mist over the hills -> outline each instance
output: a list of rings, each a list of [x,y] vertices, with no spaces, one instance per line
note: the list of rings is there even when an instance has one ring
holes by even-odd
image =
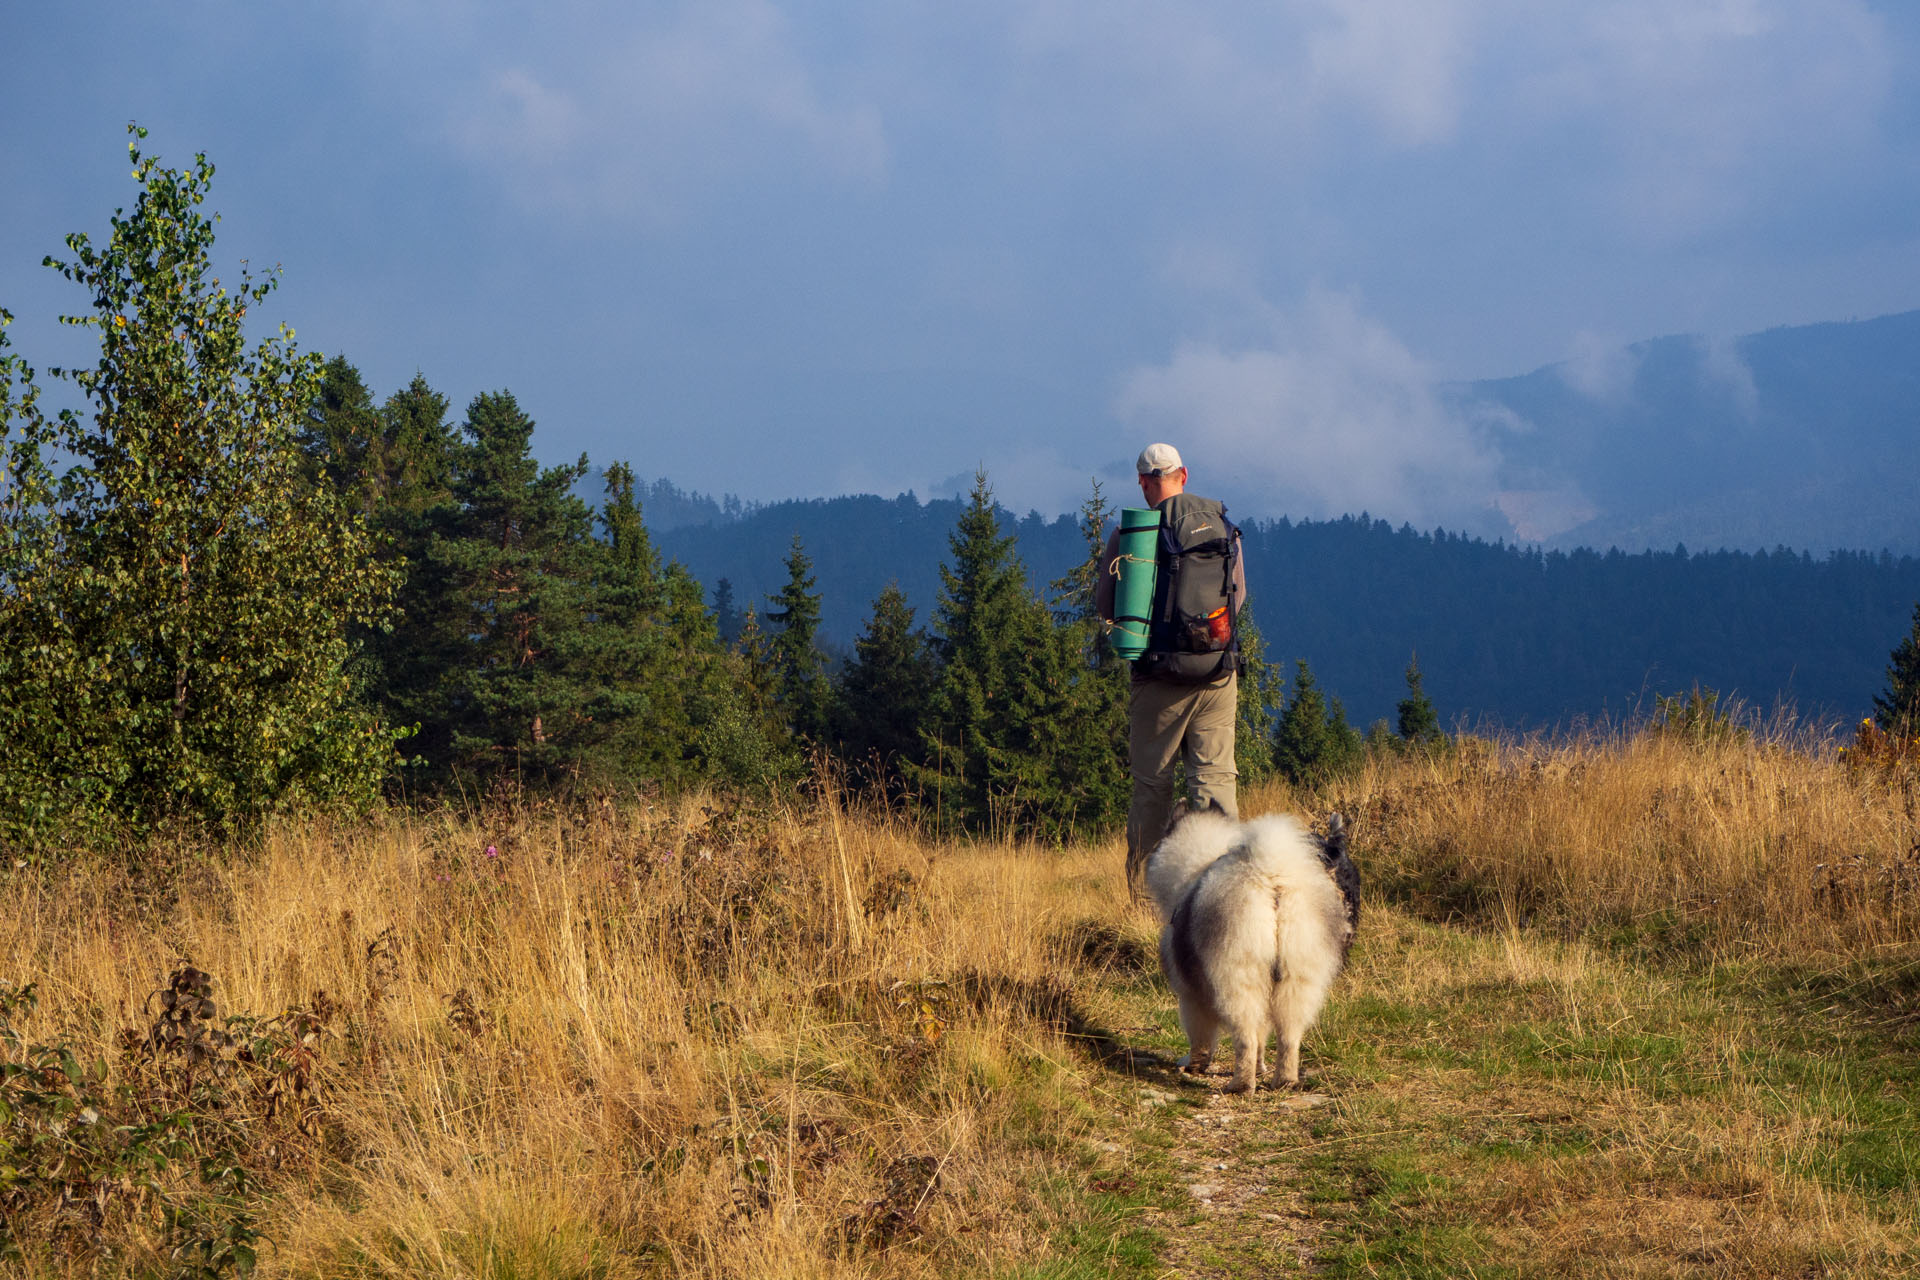
[[[1553,548],[1756,549],[1784,546],[1821,553],[1835,548],[1920,552],[1920,310],[1871,320],[1775,329],[1722,344],[1691,336],[1654,339],[1505,379],[1452,388],[1452,402],[1478,414],[1498,436],[1503,507],[1517,537]]]
[[[1676,335],[1626,345],[1586,340],[1572,358],[1518,376],[1447,385],[1349,298],[1322,294],[1296,313],[1278,318],[1268,339],[1247,347],[1192,346],[1129,379],[1116,410],[1141,439],[1168,438],[1184,449],[1197,487],[1263,518],[1330,519],[1365,512],[1386,520],[1559,549],[1773,548],[1920,551],[1920,431],[1920,311],[1863,321],[1780,328],[1729,340]],[[1108,459],[1111,484],[1130,482]]]

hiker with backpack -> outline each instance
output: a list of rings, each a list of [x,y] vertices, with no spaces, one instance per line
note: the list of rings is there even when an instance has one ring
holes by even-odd
[[[1132,661],[1129,707],[1129,763],[1132,782],[1126,871],[1130,888],[1138,894],[1146,857],[1165,833],[1172,815],[1174,764],[1184,762],[1189,800],[1196,809],[1215,804],[1230,818],[1237,818],[1235,747],[1238,653],[1236,619],[1246,595],[1239,531],[1227,520],[1223,503],[1186,492],[1187,470],[1174,446],[1154,442],[1138,455],[1137,474],[1145,502],[1160,516],[1153,560],[1154,584],[1147,616],[1120,619],[1145,631],[1144,647]],[[1119,527],[1109,534],[1096,583],[1094,604],[1114,636],[1116,589],[1123,573],[1147,568],[1137,550],[1123,557]]]

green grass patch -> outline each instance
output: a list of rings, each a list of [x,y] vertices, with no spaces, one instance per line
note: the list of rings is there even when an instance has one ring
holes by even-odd
[[[1290,1179],[1321,1228],[1315,1264],[1332,1276],[1884,1275],[1920,1265],[1920,1072],[1910,1027],[1885,1016],[1885,1006],[1843,1001],[1804,973],[1697,958],[1679,963],[1672,948],[1587,949],[1563,939],[1462,930],[1388,909],[1371,915],[1365,944],[1306,1049],[1307,1086],[1331,1093],[1336,1103],[1272,1131],[1244,1131],[1277,1179]],[[1261,1273],[1229,1238],[1214,1246],[1220,1274]],[[1180,1044],[1170,995],[1144,1022]],[[1898,985],[1853,977],[1852,987],[1885,993]],[[1193,1230],[1221,1230],[1217,1219],[1198,1218]]]

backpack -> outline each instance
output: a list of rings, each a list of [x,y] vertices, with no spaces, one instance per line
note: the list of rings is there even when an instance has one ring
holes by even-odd
[[[1136,674],[1175,683],[1206,684],[1239,669],[1234,577],[1240,554],[1240,532],[1226,517],[1223,503],[1182,493],[1162,503],[1158,572],[1146,651],[1135,663]]]

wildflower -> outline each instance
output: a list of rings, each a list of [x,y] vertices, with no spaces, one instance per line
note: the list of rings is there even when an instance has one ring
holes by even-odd
[[[491,844],[486,847],[485,854],[488,858],[496,858],[499,856],[497,847]]]

